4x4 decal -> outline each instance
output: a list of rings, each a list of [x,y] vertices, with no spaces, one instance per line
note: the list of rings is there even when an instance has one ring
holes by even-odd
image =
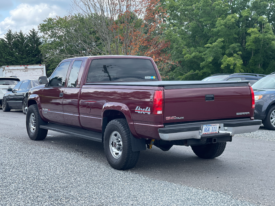
[[[150,114],[151,113],[150,108],[151,107],[147,107],[144,109],[140,108],[140,106],[137,106],[135,110],[135,112],[143,114]]]

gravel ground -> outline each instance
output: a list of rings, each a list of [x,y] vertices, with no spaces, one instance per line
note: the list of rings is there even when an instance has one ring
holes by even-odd
[[[26,141],[18,141],[1,135],[0,140],[0,178],[1,182],[0,189],[0,205],[69,205],[220,205],[253,205],[249,203],[237,200],[229,196],[218,192],[214,192],[197,189],[163,181],[156,180],[128,171],[117,171],[110,168],[106,161],[99,162],[94,160],[90,155],[79,151],[71,152],[65,149],[57,149],[55,145],[43,144],[43,142]],[[98,144],[99,150],[102,152],[101,144]]]
[[[234,136],[236,137],[245,137],[257,139],[269,141],[275,141],[275,131],[265,129],[262,127],[261,126],[260,130],[257,131],[252,133],[247,133],[239,135]]]
[[[129,171],[116,171],[110,167],[104,155],[103,149],[101,144],[71,136],[50,132],[45,141],[38,142],[29,140],[25,128],[25,116],[20,112],[3,113],[0,110],[0,205],[115,205],[223,205],[275,205],[274,195],[275,187],[275,131],[271,131],[262,129],[254,133],[249,134],[237,135],[233,138],[233,142],[228,144],[226,150],[222,156],[214,160],[201,160],[194,155],[190,148],[182,147],[173,147],[169,152],[163,152],[157,148],[142,152],[137,167]]]

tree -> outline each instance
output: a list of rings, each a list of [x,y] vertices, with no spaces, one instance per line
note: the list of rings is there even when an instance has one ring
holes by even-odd
[[[74,0],[74,6],[76,11],[80,12],[85,16],[93,16],[91,23],[92,27],[98,32],[98,35],[102,44],[102,54],[114,54],[121,55],[119,54],[132,55],[143,55],[152,57],[158,64],[161,69],[173,62],[169,60],[169,56],[166,51],[169,46],[169,42],[164,38],[162,23],[165,15],[165,11],[162,7],[159,0],[119,0],[115,1],[103,0]]]
[[[43,55],[43,59],[46,64],[47,70],[47,75],[50,75],[54,69],[57,65],[62,59],[76,56],[80,56],[97,55],[102,53],[102,46],[96,31],[93,28],[90,23],[93,16],[85,17],[82,15],[73,15],[75,16],[70,16],[51,18],[46,19],[43,23],[39,25],[39,31],[43,34],[42,39],[44,44],[40,46],[41,51]]]
[[[37,33],[33,28],[28,35],[25,35],[22,31],[18,32],[19,33],[15,32],[14,33],[10,30],[6,33],[3,39],[0,39],[0,65],[22,65],[37,64],[41,64],[42,59],[40,49],[39,51],[39,47],[41,44],[40,38]]]
[[[200,79],[214,73],[254,72],[259,73],[270,73],[274,67],[275,49],[275,43],[274,26],[275,18],[274,13],[275,3],[271,0],[241,0],[223,0],[171,0],[162,2],[169,16],[166,20],[168,22],[166,34],[171,43],[171,58],[178,63],[169,74],[170,79]]]

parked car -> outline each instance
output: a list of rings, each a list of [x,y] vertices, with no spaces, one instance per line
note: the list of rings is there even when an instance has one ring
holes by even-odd
[[[275,74],[271,74],[263,78],[257,82],[253,85],[253,89],[255,92],[255,111],[254,115],[255,119],[258,119],[263,120],[263,124],[265,128],[272,130],[275,130]]]
[[[39,85],[38,82],[38,80],[23,80],[25,81],[20,81],[13,87],[15,88],[8,88],[8,89],[3,98],[3,104],[2,106],[3,112],[7,112],[11,110],[12,109],[22,109],[22,110],[25,115],[28,107],[27,106],[28,93],[30,89],[34,87]]]
[[[127,56],[95,56],[93,57],[77,57],[63,60],[54,71],[48,81],[46,77],[41,77],[40,81],[46,85],[35,87],[29,91],[28,108],[26,119],[26,127],[30,140],[42,140],[46,138],[48,130],[74,135],[103,143],[106,157],[109,163],[113,168],[122,170],[133,168],[137,162],[141,151],[154,145],[164,151],[168,151],[173,145],[191,146],[193,151],[199,158],[212,159],[221,155],[226,147],[226,142],[230,142],[235,134],[257,131],[261,124],[261,120],[253,120],[255,103],[253,90],[247,82],[214,82],[192,81],[161,81],[161,77],[154,61],[150,57]]]
[[[248,80],[252,86],[256,81],[257,81],[262,78],[266,76],[267,75],[262,74],[246,73],[236,73],[232,74],[217,74],[211,75],[211,76],[204,79],[201,81],[239,81]]]
[[[7,92],[8,88],[13,88],[20,80],[18,78],[14,77],[0,77],[0,107],[2,107],[3,99],[4,94]]]

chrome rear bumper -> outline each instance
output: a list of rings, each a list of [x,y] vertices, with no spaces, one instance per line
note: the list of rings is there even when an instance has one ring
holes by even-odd
[[[230,134],[228,135],[233,136],[236,134],[248,133],[253,132],[258,130],[262,122],[261,120],[240,119],[236,119],[234,120],[211,121],[204,122],[188,123],[184,124],[180,124],[166,125],[165,127],[161,128],[158,129],[159,135],[162,140],[169,141],[177,140],[196,139],[200,139],[205,135],[202,135],[202,129],[203,125],[212,124],[218,124],[220,125],[219,132],[218,134],[212,134],[213,138],[215,135],[222,134]]]

